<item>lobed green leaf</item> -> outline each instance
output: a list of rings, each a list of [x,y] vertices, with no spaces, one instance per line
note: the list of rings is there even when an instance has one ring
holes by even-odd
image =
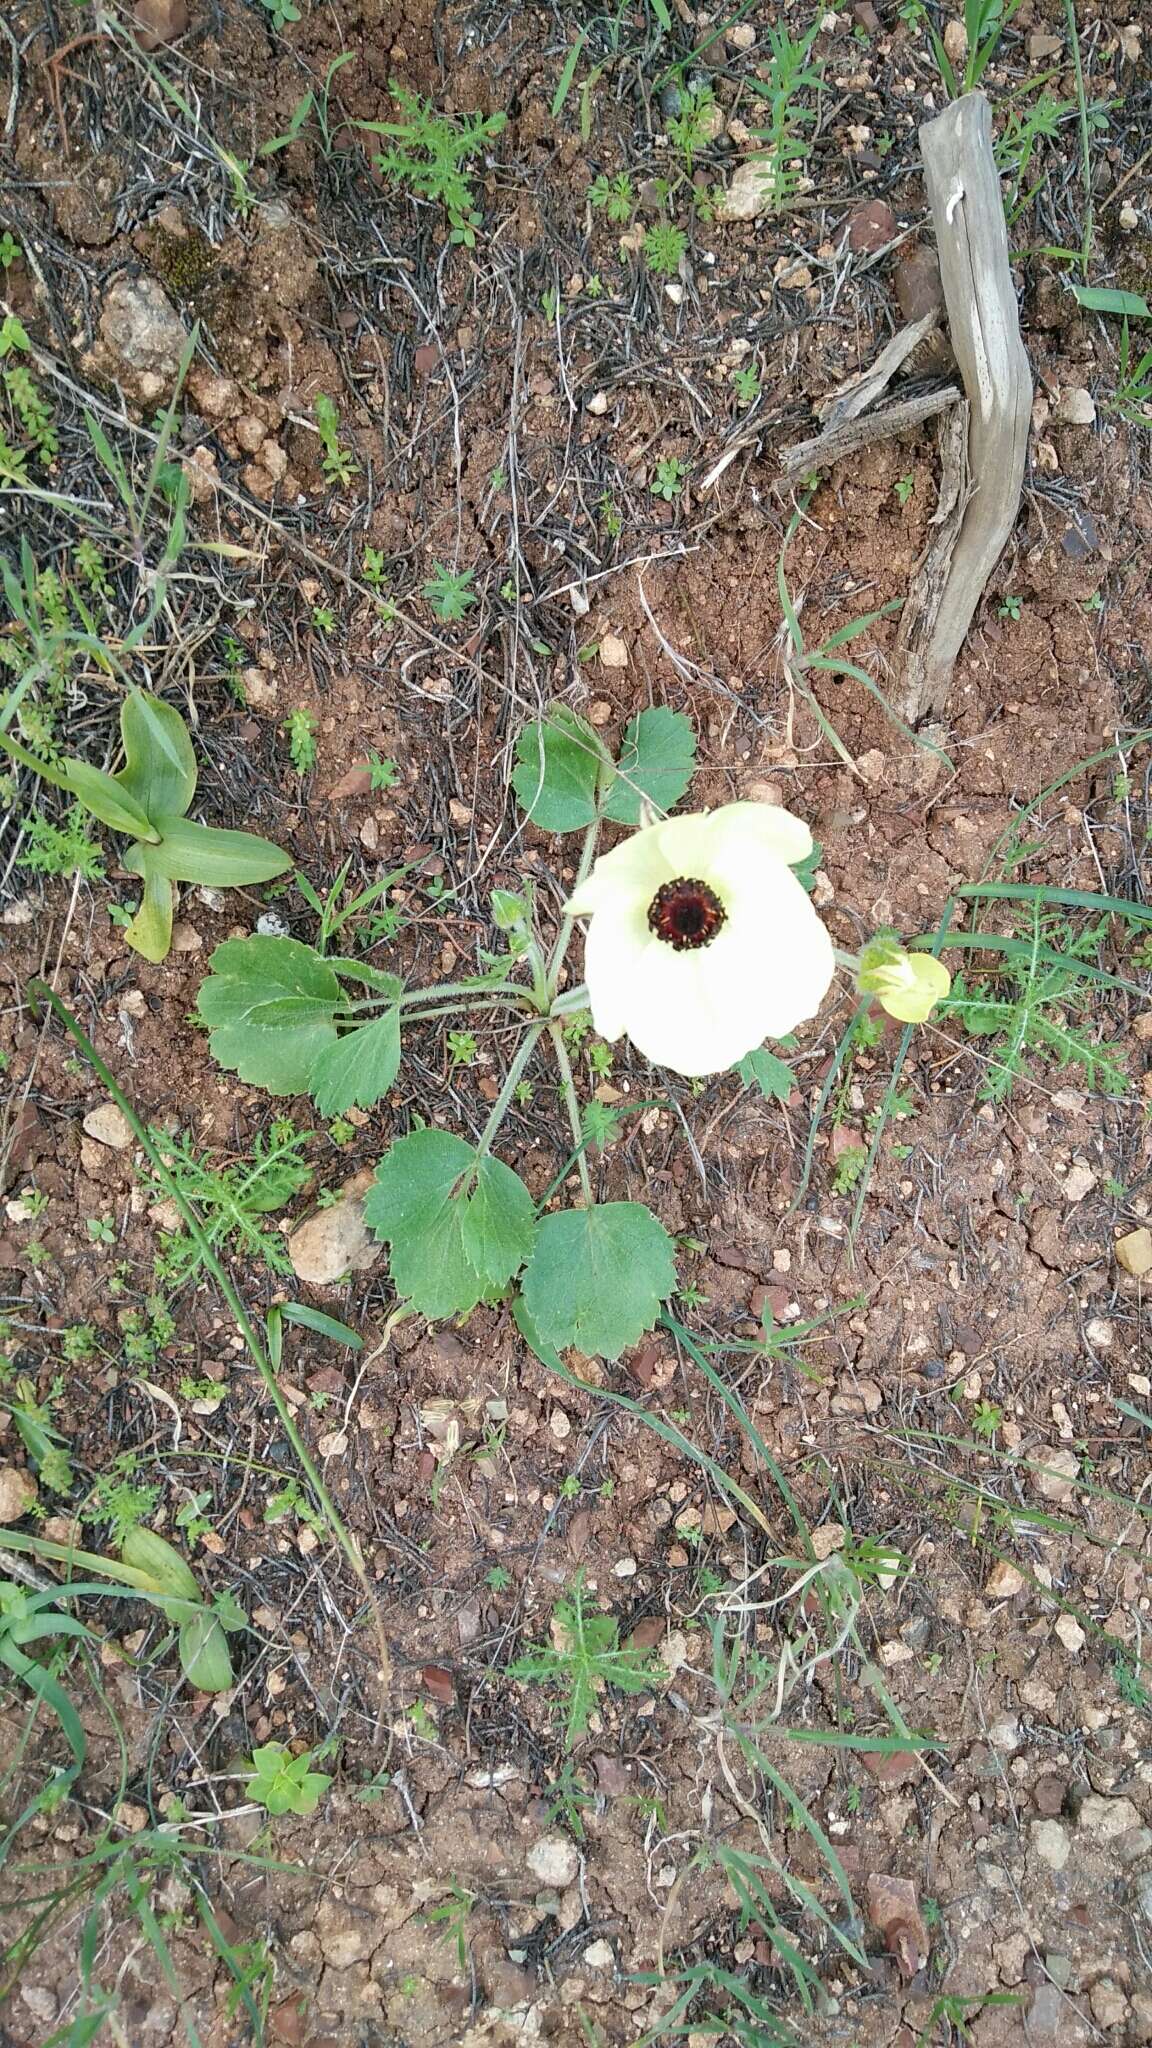
[[[686,793],[695,766],[696,746],[692,724],[686,715],[661,706],[641,711],[626,728],[618,764],[618,773],[604,805],[604,816],[616,822],[635,826],[640,823],[642,801],[646,796],[659,811],[668,811]]]
[[[400,1012],[395,1008],[345,1034],[319,1055],[308,1088],[322,1116],[336,1115],[353,1106],[369,1108],[383,1096],[396,1078],[401,1058]]]
[[[496,1297],[525,1263],[533,1248],[533,1203],[526,1186],[510,1168],[490,1156],[480,1159],[475,1149],[451,1133],[428,1128],[397,1141],[379,1164],[375,1185],[365,1200],[365,1218],[370,1228],[391,1246],[391,1273],[397,1289],[424,1315],[433,1319],[466,1312],[483,1299]]]
[[[603,744],[589,725],[563,704],[552,705],[546,717],[525,727],[518,737],[512,781],[516,795],[529,820],[545,831],[560,833],[581,829],[595,820],[598,810],[597,794],[602,775],[611,772]]]
[[[294,939],[258,936],[224,941],[212,954],[209,976],[201,986],[196,1007],[208,1030],[212,1056],[247,1082],[269,1089],[272,1094],[293,1095],[308,1091],[319,1058],[338,1042],[334,1015],[341,998],[341,986],[330,966],[310,947]]]
[[[618,1202],[546,1215],[538,1221],[532,1255],[521,1284],[529,1324],[546,1346],[561,1350],[573,1346],[584,1354],[613,1360],[655,1325],[662,1303],[677,1286],[672,1239],[652,1211],[640,1204]]]

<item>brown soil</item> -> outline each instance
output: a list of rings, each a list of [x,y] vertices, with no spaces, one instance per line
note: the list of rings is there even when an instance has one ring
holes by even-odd
[[[818,1663],[762,1746],[800,1803],[772,1796],[718,1734],[710,1632],[724,1585],[766,1604],[748,1626],[765,1671],[819,1616],[787,1604],[796,1534],[773,1473],[668,1331],[572,1388],[527,1353],[507,1311],[478,1310],[461,1330],[389,1323],[386,1263],[310,1298],[364,1335],[358,1358],[299,1331],[287,1341],[283,1385],[373,1575],[395,1671],[384,1702],[357,1583],[296,1511],[265,1519],[294,1467],[228,1315],[208,1286],[178,1291],[153,1346],[142,1345],[163,1221],[132,1160],[82,1134],[102,1088],[26,994],[44,973],[144,1115],[228,1166],[286,1109],[215,1067],[191,1015],[211,947],[268,907],[255,891],[182,901],[180,947],[158,968],[139,960],[108,913],[130,883],[41,884],[9,870],[0,1033],[12,1091],[0,1273],[11,1366],[50,1391],[79,1476],[68,1514],[119,1454],[157,1487],[156,1528],[197,1503],[196,1571],[248,1611],[232,1693],[191,1695],[136,1604],[102,1605],[99,1661],[69,1667],[90,1747],[73,1794],[22,1825],[2,1880],[11,1942],[97,1845],[194,1815],[197,1855],[147,1878],[175,1966],[169,1983],[120,1890],[92,1913],[89,1982],[118,1998],[108,2040],[347,2044],[632,2043],[674,2006],[676,1972],[705,1961],[736,1975],[805,2041],[843,2048],[1152,2042],[1152,1743],[1140,1651],[1148,1605],[1148,1298],[1111,1251],[1150,1211],[1149,1004],[1110,989],[1090,1030],[1117,1047],[1131,1083],[1119,1097],[1031,1056],[1003,1102],[983,1099],[991,1043],[939,1022],[915,1034],[857,1229],[836,1165],[882,1105],[900,1032],[861,1054],[801,1176],[811,1117],[851,1007],[846,993],[802,1041],[792,1101],[760,1103],[725,1076],[635,1120],[598,1167],[602,1193],[647,1199],[679,1236],[696,1337],[729,1348],[758,1336],[762,1311],[819,1328],[780,1355],[715,1353],[826,1556],[830,1524],[902,1554],[898,1580],[869,1586],[855,1652]],[[524,717],[561,692],[614,738],[649,701],[690,711],[700,736],[694,803],[772,793],[810,820],[824,850],[816,900],[845,948],[882,924],[932,931],[956,886],[992,876],[1138,897],[1147,822],[1149,692],[1148,437],[1108,414],[1115,341],[1036,257],[1020,270],[1039,407],[1021,520],[960,660],[942,758],[905,738],[857,682],[815,679],[850,769],[783,676],[776,568],[791,506],[775,490],[778,449],[812,431],[811,403],[872,358],[898,319],[893,252],[849,264],[844,229],[879,196],[909,234],[925,225],[914,130],[934,77],[926,45],[887,7],[828,14],[817,48],[830,82],[805,210],[744,228],[697,223],[675,293],[651,277],[585,195],[596,173],[665,171],[657,80],[666,57],[627,11],[630,59],[611,60],[605,19],[588,47],[607,66],[581,140],[578,94],[549,112],[574,23],[549,14],[355,0],[272,32],[260,9],[191,0],[188,32],[140,66],[123,47],[23,0],[1,221],[28,252],[6,272],[10,304],[73,383],[147,424],[158,401],[109,351],[99,312],[116,278],[151,275],[201,334],[178,449],[198,480],[194,532],[234,553],[200,558],[141,680],[196,708],[205,815],[281,839],[322,895],[347,859],[360,887],[397,868],[404,930],[370,956],[429,978],[472,970],[491,888],[531,871],[546,903],[559,901],[573,845],[515,825],[507,751]],[[785,565],[809,645],[904,595],[936,502],[929,431],[830,472],[810,503]],[[507,1675],[575,1576],[669,1675],[641,1694],[605,1693],[575,1754],[582,1806],[556,1815],[562,1729],[551,1694]],[[345,124],[391,118],[393,79],[453,110],[510,113],[479,171],[477,248],[449,248],[442,213],[382,180]],[[458,1069],[430,1026],[383,1106],[336,1142],[308,1102],[290,1104],[314,1177],[286,1215],[300,1217],[421,1117],[478,1131],[502,1067],[498,1040]],[[1106,193],[1144,194],[1137,136],[1152,84],[1099,6],[1080,9],[1094,94],[1121,102],[1100,149],[1100,278],[1139,291],[1149,222],[1122,236]],[[0,2042],[73,2040],[89,1885],[9,1958]],[[772,1855],[865,1950],[864,1969],[771,1878],[773,1903],[822,1984],[823,2008],[807,2017],[755,1914],[742,1921],[718,1848]],[[333,1787],[314,1818],[261,1824],[236,1774],[255,1743],[331,1744]],[[500,1142],[539,1194],[568,1150],[545,1072]],[[718,43],[705,61],[726,114],[753,121],[749,84],[777,10],[752,10],[753,49]],[[771,1534],[735,1514],[701,1469],[597,1388],[673,1421],[750,1494]],[[1044,206],[1021,239],[1078,243],[1078,173],[1048,157]],[[74,678],[67,706],[90,758],[107,757],[116,700],[98,674]],[[67,1755],[43,1719],[0,1794],[9,1823]],[[1025,0],[992,95],[1038,73],[1027,39],[1061,31],[1062,8]],[[268,2015],[256,2028],[206,1930],[209,1906],[220,1938],[267,1961]],[[257,156],[341,52],[327,153],[313,121],[280,153]],[[440,623],[419,593],[438,562],[473,569],[480,602],[463,625]],[[885,1940],[870,1882],[912,1881],[928,1952]],[[325,483],[311,407],[329,393],[357,468],[346,488]],[[804,1744],[785,1727],[886,1740],[894,1724],[935,1737],[934,1752]],[[85,430],[64,386],[58,489],[83,493]],[[298,706],[315,715],[318,762],[305,783],[290,770],[282,725]],[[893,618],[850,648],[892,693]],[[1129,983],[1142,974],[1136,940],[1114,923],[1099,961]],[[382,617],[360,573],[366,547],[381,549],[399,618]],[[650,1072],[619,1046],[609,1089],[650,1094]],[[243,1293],[261,1309],[294,1284],[241,1264]],[[374,795],[351,770],[375,753],[398,764],[396,786]],[[804,1815],[833,1843],[856,1909],[851,1921]],[[1061,392],[1094,391],[1096,426],[1060,425]],[[730,381],[741,360],[759,364],[763,395],[745,416]],[[252,163],[253,209],[238,208],[221,148]],[[668,457],[688,476],[671,507],[648,487]],[[710,2031],[703,2003],[680,2026],[689,2041],[775,2039]],[[625,670],[580,657],[611,631],[629,650]],[[433,1916],[457,1888],[471,1901],[459,1937]],[[304,938],[315,918],[289,891],[272,906]],[[24,1741],[25,1699],[12,1696],[3,1750]],[[20,1439],[0,1415],[0,1455],[22,1467]],[[727,140],[704,158],[714,184],[736,154]],[[681,55],[707,32],[677,8]]]

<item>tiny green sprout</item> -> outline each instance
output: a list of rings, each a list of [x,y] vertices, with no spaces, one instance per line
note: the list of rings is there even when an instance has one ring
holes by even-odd
[[[994,1403],[986,1400],[980,1400],[973,1409],[972,1418],[972,1427],[976,1435],[990,1441],[994,1438],[1003,1421],[1003,1410]]]
[[[903,507],[908,503],[914,493],[914,480],[911,474],[905,474],[896,481],[893,488],[899,504]]]
[[[609,540],[619,538],[623,530],[623,518],[610,492],[605,490],[597,502],[596,511],[599,522]]]
[[[86,1231],[91,1243],[112,1247],[116,1241],[116,1228],[112,1219],[105,1217],[86,1219]]]
[[[586,1057],[589,1067],[598,1078],[605,1079],[611,1074],[613,1067],[613,1055],[611,1047],[607,1044],[598,1041],[587,1048]]]
[[[23,1189],[18,1198],[24,1211],[24,1220],[33,1220],[42,1215],[49,1205],[50,1198],[46,1191],[32,1187]]]
[[[596,209],[604,212],[608,219],[619,225],[625,225],[631,220],[635,202],[635,195],[631,179],[625,171],[610,179],[604,174],[600,174],[593,182],[588,191],[589,203]]]
[[[657,463],[654,480],[649,487],[651,494],[669,503],[675,500],[681,493],[686,473],[685,467],[677,458],[666,458]]]
[[[751,406],[760,394],[761,386],[759,368],[753,363],[745,363],[731,371],[731,382],[741,403],[746,406]]]
[[[567,1474],[559,1488],[560,1497],[566,1500],[570,1500],[578,1497],[580,1490],[580,1480],[576,1474]]]
[[[602,297],[604,292],[604,285],[598,273],[593,273],[584,283],[584,292],[587,297],[595,301]]]
[[[362,561],[362,575],[365,582],[374,590],[379,591],[383,586],[386,577],[384,551],[366,544]]]
[[[1082,601],[1082,609],[1087,615],[1103,612],[1105,601],[1101,591],[1098,590]]]
[[[489,1589],[495,1592],[505,1591],[511,1583],[511,1574],[505,1566],[497,1564],[489,1568],[485,1576],[485,1582]]]
[[[290,757],[296,773],[302,777],[308,774],[315,765],[317,757],[315,737],[316,727],[316,716],[305,707],[296,707],[290,714],[283,729],[288,739]]]
[[[178,1391],[183,1400],[220,1401],[225,1397],[227,1390],[224,1384],[208,1377],[197,1377],[185,1375],[180,1379]],[[186,1523],[180,1521],[180,1526],[187,1527]]]
[[[368,757],[366,765],[369,772],[371,793],[377,793],[387,791],[394,787],[400,778],[400,771],[395,761],[372,753]]]
[[[845,1808],[848,1813],[855,1815],[861,1810],[862,1800],[861,1788],[854,1784],[848,1787],[845,1797]]]
[[[998,616],[1016,621],[1021,618],[1023,607],[1023,600],[1021,596],[1009,594],[998,609]]]
[[[312,614],[312,621],[317,630],[328,636],[336,630],[336,616],[331,607],[318,605],[313,607]]]
[[[528,1106],[533,1102],[535,1095],[535,1088],[531,1082],[525,1080],[518,1083],[515,1090],[515,1099],[520,1106]]]
[[[678,1290],[680,1303],[684,1308],[689,1309],[705,1306],[709,1303],[710,1298],[704,1291],[694,1284],[690,1284]]]
[[[598,1497],[603,1501],[609,1504],[615,1497],[615,1482],[611,1479],[604,1479],[598,1489]]]
[[[422,594],[430,603],[436,616],[445,621],[461,621],[477,600],[472,584],[475,571],[469,570],[454,574],[443,564],[435,563],[433,573],[422,586]]]
[[[546,319],[551,323],[555,321],[559,313],[562,303],[562,297],[558,288],[553,286],[546,289],[541,297],[541,307]]]
[[[356,1133],[356,1127],[343,1117],[337,1117],[328,1125],[328,1135],[334,1144],[341,1147],[345,1146],[352,1141]]]
[[[97,1346],[95,1328],[90,1324],[75,1324],[61,1332],[61,1348],[64,1359],[72,1364],[96,1356]]]
[[[248,1796],[266,1809],[270,1816],[277,1817],[289,1812],[306,1817],[314,1813],[331,1782],[330,1775],[311,1771],[314,1752],[308,1750],[294,1757],[285,1745],[273,1742],[252,1751],[247,1782]]]
[[[643,246],[645,262],[650,273],[656,276],[671,277],[677,273],[688,246],[686,234],[670,222],[661,221],[653,224],[646,232]]]
[[[1103,1185],[1106,1193],[1113,1201],[1122,1202],[1127,1201],[1128,1191],[1125,1183],[1114,1175],[1110,1175],[1105,1178]]]
[[[313,412],[319,437],[324,451],[321,466],[327,483],[346,486],[357,472],[359,466],[349,451],[339,441],[339,417],[335,403],[327,394],[319,393],[314,401]]]
[[[0,237],[0,266],[7,270],[21,254],[21,245],[15,240],[10,231],[6,229]]]
[[[408,1716],[414,1732],[419,1739],[431,1743],[438,1739],[438,1732],[435,1720],[424,1701],[417,1699],[412,1701],[407,1710]]]
[[[293,4],[293,0],[260,0],[269,17],[271,27],[278,32],[282,31],[286,26],[301,19],[300,10]]]
[[[860,1181],[867,1163],[867,1148],[859,1145],[850,1145],[842,1151],[837,1161],[832,1183],[833,1192],[840,1195],[848,1194]]]
[[[489,482],[490,489],[495,493],[500,493],[507,489],[508,481],[507,473],[502,464],[497,464],[493,469],[490,475]]]
[[[454,1030],[447,1033],[447,1049],[453,1065],[468,1065],[475,1061],[478,1051],[478,1044],[474,1034],[466,1030]]]
[[[518,594],[516,584],[513,578],[508,577],[500,587],[500,595],[503,601],[510,604],[515,604],[518,600]]]

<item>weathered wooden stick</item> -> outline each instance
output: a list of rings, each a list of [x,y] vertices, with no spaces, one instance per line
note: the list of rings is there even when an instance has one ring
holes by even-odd
[[[1031,410],[1032,384],[1010,269],[1002,196],[993,154],[990,107],[983,94],[970,92],[918,131],[932,210],[950,335],[969,403],[967,462],[969,492],[958,527],[945,520],[933,549],[948,553],[921,563],[920,589],[937,593],[931,616],[912,602],[905,607],[897,648],[904,657],[903,712],[910,723],[944,713],[954,664],[988,580],[1015,523],[1020,502]]]
[[[956,386],[947,384],[907,399],[897,400],[823,431],[820,435],[790,446],[780,457],[781,480],[785,481],[841,460],[876,442],[908,432],[949,408],[963,402],[963,394]]]

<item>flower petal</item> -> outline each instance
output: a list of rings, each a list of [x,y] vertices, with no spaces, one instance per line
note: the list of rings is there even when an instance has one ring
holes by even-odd
[[[630,1028],[629,1020],[635,1005],[643,1003],[644,960],[651,937],[646,924],[646,904],[640,909],[621,901],[611,901],[596,912],[585,938],[584,973],[595,1030],[605,1040],[614,1041]],[[672,951],[658,942],[661,951]]]
[[[659,838],[665,826],[652,826],[636,832],[611,851],[597,858],[590,873],[572,894],[565,906],[565,914],[571,916],[589,916],[614,903],[643,899],[645,909],[663,883],[672,878],[675,872],[663,854]]]
[[[814,844],[808,824],[783,807],[756,801],[744,801],[722,807],[708,815],[717,843],[741,841],[748,849],[750,858],[753,846],[778,858],[792,867],[808,858]]]

